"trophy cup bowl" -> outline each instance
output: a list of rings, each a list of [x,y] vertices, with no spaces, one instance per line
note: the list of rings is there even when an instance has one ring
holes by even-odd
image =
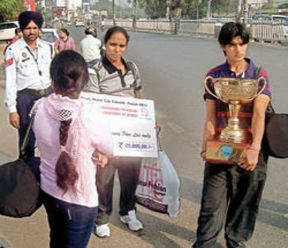
[[[219,140],[223,142],[237,144],[248,144],[251,138],[249,134],[240,128],[240,121],[238,117],[239,112],[242,104],[249,103],[265,89],[267,82],[265,78],[261,77],[256,79],[238,78],[214,78],[209,76],[204,79],[204,86],[208,93],[220,100],[228,104],[229,106],[230,117],[228,119],[228,124],[222,131],[219,136]],[[214,85],[214,89],[215,93],[212,92],[207,85],[208,80],[212,81]],[[261,89],[259,90],[259,81],[263,81],[264,83]]]

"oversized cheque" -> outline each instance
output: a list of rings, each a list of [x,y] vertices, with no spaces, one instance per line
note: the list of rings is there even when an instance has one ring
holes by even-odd
[[[112,132],[114,143],[114,155],[117,156],[144,157],[157,157],[157,143],[155,125],[155,116],[154,103],[152,100],[148,100],[133,98],[129,98],[92,93],[84,92],[80,96],[96,107],[109,121]]]

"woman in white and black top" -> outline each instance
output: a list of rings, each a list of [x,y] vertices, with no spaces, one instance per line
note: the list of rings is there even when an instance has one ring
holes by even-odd
[[[108,165],[104,168],[98,168],[97,173],[97,187],[99,195],[99,214],[95,223],[95,234],[100,237],[106,237],[110,236],[110,230],[108,225],[109,217],[112,213],[113,191],[114,176],[117,169],[119,177],[121,189],[120,200],[120,220],[127,225],[131,231],[138,231],[144,228],[142,224],[136,217],[135,212],[135,193],[137,185],[141,162],[141,158],[122,157],[111,159]],[[106,53],[102,60],[92,66],[89,71],[90,79],[88,90],[93,92],[128,97],[143,98],[141,88],[141,82],[139,72],[137,66],[132,62],[125,61],[122,56],[128,46],[129,37],[125,29],[115,26],[107,31],[104,38],[104,42],[106,49]]]

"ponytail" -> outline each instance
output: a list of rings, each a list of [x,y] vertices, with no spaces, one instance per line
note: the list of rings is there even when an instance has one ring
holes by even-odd
[[[61,152],[57,162],[56,165],[55,169],[57,177],[57,185],[63,190],[65,194],[70,187],[73,191],[75,191],[75,186],[74,188],[75,183],[79,176],[76,170],[71,158],[65,149],[65,147],[68,137],[68,133],[69,129],[72,119],[68,119],[70,120],[62,121],[60,123],[60,148]]]

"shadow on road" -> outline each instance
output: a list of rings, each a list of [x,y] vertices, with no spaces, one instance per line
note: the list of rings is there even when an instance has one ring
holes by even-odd
[[[168,237],[178,238],[186,241],[192,245],[196,238],[196,234],[190,230],[184,227],[178,225],[172,222],[169,222],[151,215],[142,212],[138,212],[139,218],[145,220],[145,224],[146,224],[145,228],[141,231],[133,234],[139,237],[147,243],[151,244],[153,247],[162,248],[172,247],[175,248],[183,248],[173,240]],[[119,223],[112,223],[114,224],[123,230],[132,233],[123,224]],[[223,248],[223,246],[219,244],[216,244],[215,248]]]
[[[281,229],[288,231],[288,218],[283,216],[288,214],[288,205],[281,203],[264,199],[262,198],[257,221],[262,222]],[[197,203],[201,202],[202,184],[197,183],[194,181],[187,178],[181,178],[181,198]]]
[[[288,231],[288,218],[283,217],[285,216],[283,215],[288,213],[288,205],[273,201],[263,199],[261,202],[260,211],[258,216],[258,220],[265,223],[282,229],[286,231]]]
[[[202,186],[202,184],[200,184],[190,179],[181,177],[180,180],[181,184],[180,188],[181,192],[181,198],[188,200],[194,203],[198,203],[201,202]]]

